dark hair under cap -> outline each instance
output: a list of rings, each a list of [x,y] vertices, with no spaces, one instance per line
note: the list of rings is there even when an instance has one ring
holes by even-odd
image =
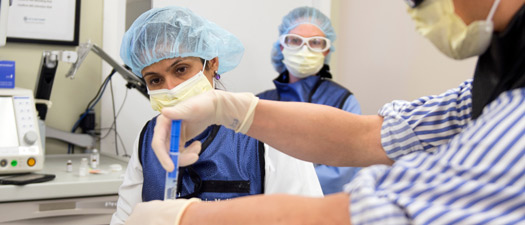
[[[421,4],[424,0],[405,0],[405,1],[410,7],[414,8]]]

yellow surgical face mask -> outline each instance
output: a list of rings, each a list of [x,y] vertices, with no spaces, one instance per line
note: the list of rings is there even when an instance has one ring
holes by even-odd
[[[325,56],[322,54],[324,53],[311,51],[306,45],[302,45],[304,46],[299,50],[289,50],[288,48],[284,48],[282,51],[284,58],[282,62],[286,67],[290,74],[300,79],[305,78],[309,76],[315,75],[323,68]]]
[[[195,75],[191,78],[183,82],[175,87],[171,89],[163,89],[151,91],[148,90],[148,94],[150,95],[150,102],[153,109],[160,112],[164,107],[168,107],[173,106],[184,100],[197,95],[213,89],[213,88],[201,69],[201,71]]]
[[[467,26],[459,16],[455,12],[452,0],[425,0],[422,4],[415,8],[409,8],[408,12],[416,24],[416,28],[419,32],[433,43],[441,52],[450,57],[456,59],[463,59],[483,54],[490,44],[493,32],[493,23],[492,18],[496,9],[499,4],[500,0],[495,0],[486,20],[478,21],[473,22]]]

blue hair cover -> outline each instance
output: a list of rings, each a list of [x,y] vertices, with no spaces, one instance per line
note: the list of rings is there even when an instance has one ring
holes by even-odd
[[[240,62],[244,52],[244,48],[239,39],[229,32],[215,24],[196,14],[186,8],[174,6],[160,8],[155,8],[148,11],[139,16],[124,35],[121,46],[120,55],[126,65],[128,65],[137,76],[142,77],[141,71],[148,66],[165,59],[180,57],[197,57],[208,60],[218,57],[219,61],[218,73],[221,74],[231,70],[237,66]]]

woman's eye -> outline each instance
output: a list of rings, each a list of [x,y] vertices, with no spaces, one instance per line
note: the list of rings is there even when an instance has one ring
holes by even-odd
[[[186,72],[187,71],[187,67],[179,67],[177,68],[176,69],[176,73],[181,74]]]
[[[152,79],[151,79],[149,83],[152,85],[156,85],[160,83],[160,78],[154,78]]]
[[[296,39],[292,39],[291,42],[293,45],[300,45],[302,42],[302,40],[297,38]]]

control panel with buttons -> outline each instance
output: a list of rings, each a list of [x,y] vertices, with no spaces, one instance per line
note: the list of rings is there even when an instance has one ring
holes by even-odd
[[[44,153],[42,148],[38,123],[32,90],[17,88],[12,89],[0,89],[0,124],[3,124],[0,127],[0,174],[32,172],[43,169],[44,157]]]

